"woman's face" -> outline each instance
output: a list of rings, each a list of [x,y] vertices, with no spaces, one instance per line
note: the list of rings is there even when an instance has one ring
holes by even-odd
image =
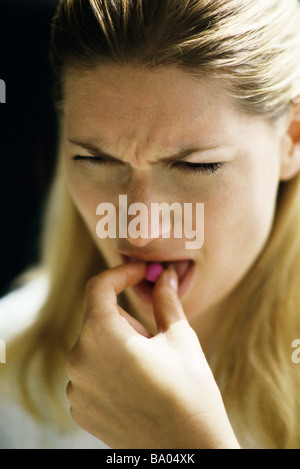
[[[154,70],[138,67],[106,65],[93,70],[72,72],[66,77],[63,122],[63,147],[67,177],[72,197],[96,244],[110,267],[136,260],[173,262],[179,275],[179,292],[187,317],[191,322],[218,304],[238,283],[250,268],[262,250],[271,230],[280,175],[281,160],[285,145],[285,129],[258,118],[246,115],[234,108],[233,102],[225,92],[204,80],[197,79],[174,68],[159,68]],[[196,204],[204,204],[204,243],[201,248],[187,249],[188,234],[175,239],[173,227],[178,220],[173,219],[168,236],[151,237],[151,208],[153,203],[166,203],[169,208],[175,201],[183,206],[189,202],[193,208],[193,228],[202,229],[196,215]],[[99,238],[96,229],[101,216],[95,212],[100,203],[110,203],[115,207],[117,228],[119,221],[119,195],[127,196],[127,206],[136,203],[143,204],[149,210],[135,213],[139,216],[140,227],[149,227],[148,237],[117,237]],[[144,281],[135,288],[129,288],[128,294],[140,320],[147,324],[152,322],[151,285]],[[128,225],[136,217],[132,215],[127,218]]]

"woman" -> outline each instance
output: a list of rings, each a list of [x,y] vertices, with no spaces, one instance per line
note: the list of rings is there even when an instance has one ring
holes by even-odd
[[[299,3],[295,0],[226,0],[88,0],[61,0],[53,25],[51,55],[56,81],[56,97],[61,133],[57,173],[50,199],[43,240],[43,263],[50,284],[46,301],[32,325],[11,344],[9,370],[19,370],[23,400],[29,410],[45,416],[61,415],[58,404],[68,380],[67,394],[73,420],[96,439],[113,448],[299,448],[299,369],[291,359],[293,339],[300,337],[298,271],[300,256],[299,212],[300,124]],[[186,249],[186,242],[198,221],[194,210],[191,230],[175,237],[178,221],[174,214],[166,230],[161,219],[151,220],[150,210],[157,202],[168,207],[204,204],[204,244],[199,249]],[[102,205],[114,207],[108,217]],[[137,213],[135,203],[146,208]]]

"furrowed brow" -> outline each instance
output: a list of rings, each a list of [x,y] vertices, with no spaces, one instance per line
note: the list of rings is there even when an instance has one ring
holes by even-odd
[[[99,146],[91,144],[70,139],[68,139],[68,142],[81,148],[87,151],[93,156],[98,156],[104,157],[107,159],[118,161],[123,161],[103,151]]]
[[[159,161],[163,163],[169,163],[173,161],[185,160],[193,154],[198,153],[204,153],[214,151],[221,148],[221,144],[217,146],[203,147],[197,148],[193,148],[186,150],[180,152],[176,154],[160,158]],[[72,144],[78,146],[89,152],[92,156],[101,156],[111,160],[120,161],[124,163],[124,161],[114,156],[103,151],[100,146],[92,144],[87,142],[83,142],[71,139],[67,140]],[[155,164],[156,162],[151,163]]]

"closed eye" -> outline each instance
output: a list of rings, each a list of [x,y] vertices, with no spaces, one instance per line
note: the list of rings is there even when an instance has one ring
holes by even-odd
[[[98,166],[109,164],[124,164],[121,161],[114,158],[103,156],[86,156],[76,155],[72,158],[74,162],[75,161],[82,161],[87,163],[91,165]]]
[[[195,163],[180,161],[176,162],[166,164],[170,170],[174,168],[186,173],[195,174],[214,174],[222,167],[222,163]],[[75,161],[82,161],[87,163],[93,166],[101,166],[110,164],[126,164],[121,161],[114,158],[109,157],[105,156],[87,156],[75,155],[72,159]]]
[[[177,162],[170,164],[171,168],[175,168],[187,173],[202,174],[214,174],[222,167],[222,163],[201,163],[181,162]]]

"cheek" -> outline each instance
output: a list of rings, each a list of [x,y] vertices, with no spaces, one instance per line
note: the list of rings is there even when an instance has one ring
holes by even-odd
[[[275,175],[266,178],[263,171],[249,168],[248,173],[238,175],[232,179],[231,183],[226,184],[211,197],[207,199],[205,206],[205,246],[212,254],[216,258],[230,264],[243,261],[250,262],[256,257],[264,245],[270,233],[274,216],[278,184]]]
[[[91,185],[86,183],[82,177],[78,173],[73,170],[72,166],[67,164],[66,167],[66,177],[68,186],[73,202],[83,219],[91,233],[95,232],[96,216],[96,208],[99,202],[100,198],[99,191],[96,186]]]
[[[275,185],[270,184],[267,198],[263,201],[265,190],[260,178],[242,177],[231,179],[231,183],[222,184],[209,194],[205,199],[205,236],[203,248],[198,253],[196,288],[193,294],[192,303],[185,304],[191,310],[198,310],[200,297],[203,311],[214,303],[222,300],[241,280],[247,273],[261,252],[269,235],[272,224],[276,197]]]
[[[99,189],[99,184],[88,183],[72,171],[69,171],[67,175],[67,180],[70,193],[73,201],[84,222],[88,229],[95,244],[101,252],[103,257],[109,266],[115,266],[120,263],[120,259],[117,254],[116,245],[116,239],[107,238],[100,240],[97,236],[96,227],[100,217],[96,214],[96,209],[100,202],[109,200],[111,202],[115,196],[110,191],[104,188]]]

